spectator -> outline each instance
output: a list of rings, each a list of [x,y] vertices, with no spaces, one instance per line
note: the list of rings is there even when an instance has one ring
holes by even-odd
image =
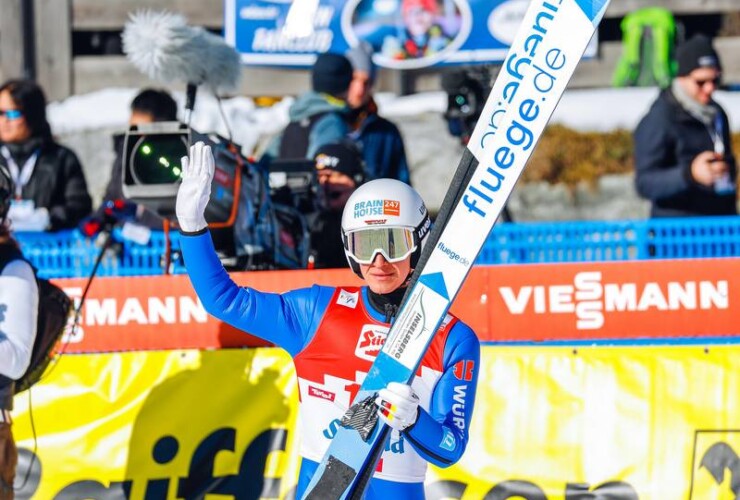
[[[311,71],[312,90],[299,96],[289,109],[290,122],[280,135],[269,146],[267,154],[273,158],[284,159],[312,159],[320,146],[341,141],[346,137],[349,131],[347,120],[347,95],[352,77],[352,66],[344,55],[331,53],[323,53],[318,56]]]
[[[135,96],[130,106],[129,126],[165,121],[177,121],[177,104],[167,91],[155,89],[144,89]],[[95,217],[102,219],[105,208],[112,202],[124,199],[122,184],[123,152],[125,133],[113,135],[113,143],[116,156],[112,166],[111,176],[104,195],[102,203],[97,212]],[[142,205],[137,205],[130,211],[135,211],[136,221],[151,228],[161,229],[163,221],[159,215]]]
[[[36,334],[39,295],[34,272],[30,264],[24,260],[18,246],[9,233],[7,217],[14,192],[11,174],[4,166],[0,166],[0,500],[12,500],[14,496],[13,487],[18,455],[12,432],[10,413],[13,407],[14,384],[26,371],[30,362],[32,349]]]
[[[0,163],[9,170],[15,185],[15,192],[9,215],[15,229],[55,230],[74,227],[91,212],[92,204],[82,168],[76,155],[69,149],[54,142],[46,116],[46,99],[42,90],[36,83],[26,80],[9,80],[0,87]]]
[[[275,294],[237,285],[224,270],[216,255],[204,216],[215,168],[211,149],[200,142],[191,147],[189,158],[183,158],[183,180],[177,196],[176,211],[182,233],[180,242],[191,283],[207,311],[223,321],[281,347],[293,357],[300,393],[300,419],[302,427],[301,464],[295,498],[302,498],[332,439],[324,431],[347,413],[359,381],[366,376],[405,294],[409,277],[420,256],[430,225],[429,214],[419,194],[406,184],[390,178],[371,181],[358,188],[347,201],[343,215],[342,241],[353,271],[367,283],[361,287],[330,287],[321,285]],[[480,346],[474,332],[461,321],[448,314],[420,363],[419,375],[409,384],[390,383],[374,397],[378,419],[392,428],[388,449],[381,456],[382,464],[369,480],[366,499],[423,499],[427,461],[444,468],[458,462],[466,448],[475,395]],[[326,399],[315,394],[331,394]]]
[[[336,268],[349,267],[340,237],[342,213],[348,199],[355,189],[365,181],[365,174],[362,158],[357,148],[352,142],[346,142],[326,145],[319,148],[314,158],[319,189],[318,194],[318,211],[308,216],[310,228],[310,246],[309,267],[319,268]]]
[[[736,192],[737,168],[731,145],[728,118],[724,110],[711,97],[719,85],[722,68],[718,56],[707,37],[699,34],[678,47],[676,51],[678,71],[669,88],[662,91],[634,132],[635,149],[636,187],[639,194],[652,202],[651,216],[658,217],[736,214]]]
[[[353,78],[349,88],[348,102],[352,110],[351,115],[352,119],[350,136],[361,148],[369,179],[384,178],[392,178],[410,184],[410,178],[402,136],[395,125],[379,115],[372,91],[376,76],[376,68],[372,60],[372,47],[366,42],[362,42],[347,52],[347,56],[353,67]]]

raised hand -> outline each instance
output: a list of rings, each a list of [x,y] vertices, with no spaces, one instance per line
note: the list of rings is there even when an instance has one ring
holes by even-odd
[[[200,141],[190,147],[189,157],[182,157],[182,182],[178,191],[176,203],[176,211],[177,219],[181,229],[185,232],[196,232],[208,227],[204,216],[206,207],[210,198],[212,180],[214,175],[215,161],[210,147]]]

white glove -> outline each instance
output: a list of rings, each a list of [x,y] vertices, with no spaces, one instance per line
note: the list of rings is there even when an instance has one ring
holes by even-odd
[[[12,231],[44,231],[48,229],[50,224],[50,216],[48,211],[45,207],[35,208],[33,202],[28,202],[28,200],[21,200],[20,202],[12,201],[7,216],[11,223]]]
[[[189,157],[182,157],[182,182],[178,190],[176,205],[176,214],[180,228],[186,232],[197,232],[208,226],[204,215],[206,207],[210,198],[211,186],[215,168],[215,161],[210,147],[200,141],[190,147]]]
[[[414,392],[410,385],[402,384],[395,382],[390,382],[386,388],[379,391],[375,403],[379,406],[378,413],[381,420],[393,429],[400,432],[406,429],[415,423],[418,417],[418,409],[420,401],[418,397]]]

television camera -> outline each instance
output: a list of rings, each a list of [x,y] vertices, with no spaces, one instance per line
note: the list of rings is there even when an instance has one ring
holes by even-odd
[[[453,136],[460,138],[463,145],[467,143],[480,115],[484,108],[487,96],[490,92],[490,73],[486,67],[472,67],[470,68],[460,68],[452,70],[443,74],[441,83],[444,90],[447,94],[447,106],[444,116],[447,122],[449,133]]]
[[[126,199],[143,205],[168,220],[174,220],[177,194],[181,178],[181,158],[188,155],[190,145],[201,140],[211,147],[214,157],[215,169],[210,198],[204,215],[212,232],[217,248],[225,259],[237,258],[234,268],[264,269],[305,267],[308,255],[308,228],[303,214],[313,206],[315,193],[315,177],[313,163],[304,160],[267,162],[250,160],[241,154],[240,147],[229,140],[215,134],[202,134],[178,122],[157,122],[130,127],[125,137],[122,176],[123,195]]]

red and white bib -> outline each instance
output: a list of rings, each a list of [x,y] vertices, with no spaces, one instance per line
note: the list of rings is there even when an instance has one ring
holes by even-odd
[[[348,408],[381,348],[389,330],[389,324],[378,321],[370,315],[363,300],[361,288],[337,288],[311,342],[294,358],[300,393],[301,455],[310,460],[320,462],[339,426],[339,421]],[[393,431],[379,463],[375,477],[398,482],[424,482],[427,462],[418,455],[399,433]],[[423,359],[411,386],[422,401],[420,405],[428,411],[433,390],[444,370],[443,362],[444,348],[449,332],[457,319],[448,314]]]

